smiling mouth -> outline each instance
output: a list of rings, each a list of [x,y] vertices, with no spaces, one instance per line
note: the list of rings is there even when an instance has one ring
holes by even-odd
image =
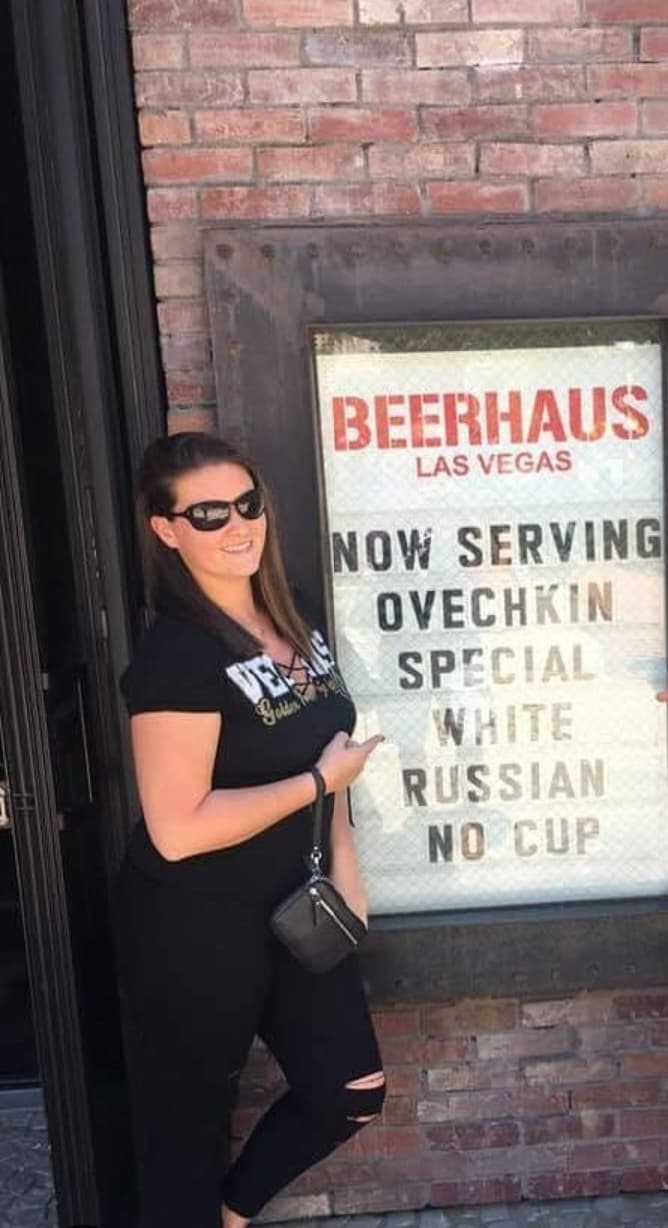
[[[233,545],[231,544],[221,548],[223,552],[227,553],[242,554],[248,552],[252,549],[252,542],[246,542]]]

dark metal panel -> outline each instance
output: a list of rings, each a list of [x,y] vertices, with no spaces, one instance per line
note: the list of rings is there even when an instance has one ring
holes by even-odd
[[[57,821],[27,549],[24,533],[25,523],[12,419],[10,374],[5,364],[6,340],[2,287],[0,282],[0,553],[0,713],[10,789],[9,804],[16,850],[40,1066],[45,1075],[44,1093],[50,1128],[59,1145],[53,1149],[52,1158],[61,1224],[97,1223],[98,1210],[83,1057]]]
[[[634,317],[661,318],[668,313],[668,219],[580,219],[549,222],[512,221],[487,224],[453,223],[437,219],[406,223],[377,220],[367,224],[258,225],[219,227],[207,237],[206,262],[220,429],[241,439],[260,463],[277,495],[290,573],[321,608],[326,608],[322,551],[325,512],[320,501],[308,331],[313,325]],[[436,914],[376,921],[363,961],[370,989],[375,1000],[419,1000],[507,993],[566,993],[602,985],[629,986],[664,982],[668,917],[664,900],[476,912],[465,916]]]

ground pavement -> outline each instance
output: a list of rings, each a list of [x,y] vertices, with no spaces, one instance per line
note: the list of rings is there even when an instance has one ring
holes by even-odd
[[[274,1226],[278,1228],[623,1228],[668,1228],[668,1192],[654,1194],[570,1200],[556,1202],[392,1213],[381,1215],[345,1216]],[[0,1107],[0,1228],[72,1228],[64,1224],[58,1226],[50,1173],[47,1130],[43,1113],[38,1106]]]

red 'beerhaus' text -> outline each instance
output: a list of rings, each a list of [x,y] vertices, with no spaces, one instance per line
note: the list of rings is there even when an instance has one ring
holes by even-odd
[[[611,389],[601,386],[568,389],[566,394],[550,388],[540,388],[530,394],[520,390],[488,391],[479,396],[466,392],[393,394],[385,392],[366,399],[358,396],[336,396],[332,398],[332,418],[335,450],[340,451],[370,448],[387,449],[476,446],[569,441],[594,442],[611,433],[619,439],[632,440],[645,436],[651,427],[648,418],[638,406],[648,400],[647,389],[638,385],[623,385]]]

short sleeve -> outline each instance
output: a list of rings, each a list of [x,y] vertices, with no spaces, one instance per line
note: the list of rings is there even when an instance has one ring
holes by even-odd
[[[164,619],[155,623],[145,634],[137,648],[129,665],[120,678],[120,687],[130,716],[141,713],[158,711],[221,712],[223,704],[223,649],[214,636],[185,623]]]

